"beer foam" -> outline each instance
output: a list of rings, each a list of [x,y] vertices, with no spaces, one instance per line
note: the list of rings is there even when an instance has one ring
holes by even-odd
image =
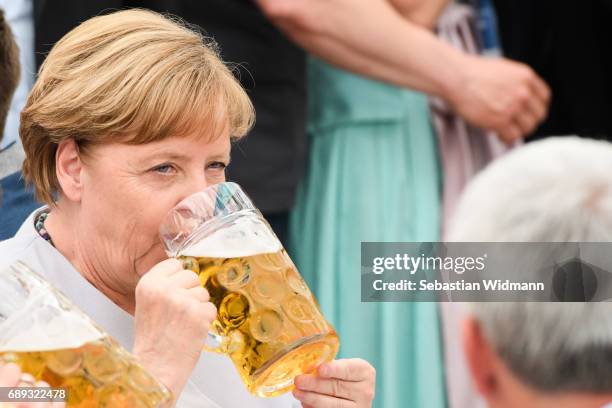
[[[181,251],[180,255],[196,257],[227,258],[232,258],[279,252],[282,248],[281,244],[265,222],[255,217],[241,217],[236,220],[230,225],[216,231],[207,237]]]
[[[90,322],[88,318],[73,311],[66,311],[58,308],[50,319],[43,319],[36,314],[43,309],[30,309],[29,316],[20,318],[22,323],[8,340],[0,341],[0,352],[14,352],[47,351],[78,348],[86,343],[98,340],[105,335]]]

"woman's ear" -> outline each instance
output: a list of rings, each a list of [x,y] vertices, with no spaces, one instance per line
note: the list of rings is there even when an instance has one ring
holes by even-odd
[[[69,139],[61,142],[58,146],[56,154],[56,173],[59,183],[62,195],[66,197],[69,201],[78,202],[81,200],[82,192],[82,176],[83,164],[80,155],[78,145],[74,139]]]

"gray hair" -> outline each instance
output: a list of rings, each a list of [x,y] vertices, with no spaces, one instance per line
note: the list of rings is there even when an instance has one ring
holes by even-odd
[[[612,143],[564,137],[549,139],[524,146],[493,163],[469,185],[459,205],[447,238],[450,241],[511,242],[612,242]],[[612,307],[606,303],[488,303],[469,305],[469,311],[479,322],[487,339],[513,372],[527,384],[547,392],[612,392]]]

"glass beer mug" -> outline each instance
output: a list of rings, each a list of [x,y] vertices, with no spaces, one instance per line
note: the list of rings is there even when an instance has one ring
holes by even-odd
[[[59,292],[22,262],[17,262],[4,271],[0,271],[0,361],[6,363],[13,362],[20,366],[22,371],[48,383],[52,387],[66,388],[67,407],[110,407],[137,408],[170,407],[174,399],[168,389],[145,371],[135,358],[120,346]]]
[[[235,365],[249,392],[262,397],[276,396],[292,389],[294,377],[314,371],[317,366],[334,358],[338,351],[339,341],[334,329],[323,317],[313,296],[279,241],[264,218],[237,184],[228,182],[212,186],[183,200],[170,212],[159,230],[169,256],[181,258],[185,267],[198,274],[200,282],[208,291],[218,311],[217,319],[213,323],[204,349],[227,354]]]

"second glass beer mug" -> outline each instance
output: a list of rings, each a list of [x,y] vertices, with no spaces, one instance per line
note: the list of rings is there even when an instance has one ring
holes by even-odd
[[[170,212],[159,230],[169,255],[182,259],[186,269],[190,269],[199,276],[201,284],[208,290],[211,300],[218,309],[217,319],[213,323],[205,349],[227,354],[233,361],[242,379],[251,393],[264,397],[277,396],[293,388],[293,380],[298,375],[314,371],[321,363],[332,360],[338,352],[339,341],[334,329],[323,317],[313,296],[280,242],[260,213],[236,183],[222,183],[210,187],[185,199]]]
[[[166,408],[174,405],[170,391],[143,368],[136,359],[118,344],[57,290],[22,262],[18,262],[4,270],[0,270],[0,362],[18,364],[23,372],[30,374],[37,380],[43,380],[53,387],[62,387],[66,392],[67,406],[83,408],[93,407],[150,408]]]

